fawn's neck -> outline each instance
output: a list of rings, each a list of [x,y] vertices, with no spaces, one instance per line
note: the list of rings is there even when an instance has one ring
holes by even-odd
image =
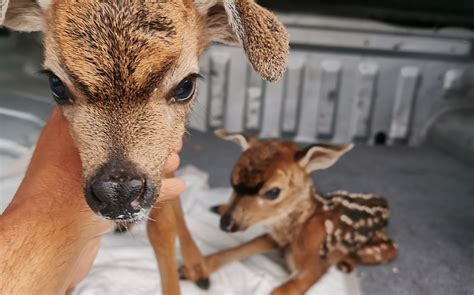
[[[290,208],[288,212],[280,217],[275,218],[272,222],[266,225],[266,227],[270,235],[280,247],[286,246],[298,236],[306,223],[316,212],[318,208],[322,208],[322,202],[319,195],[311,188],[300,201],[294,203],[294,205]]]

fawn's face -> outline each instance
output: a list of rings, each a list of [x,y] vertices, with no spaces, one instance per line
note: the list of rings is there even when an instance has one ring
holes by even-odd
[[[231,177],[231,183],[234,191],[228,204],[222,205],[213,209],[222,215],[220,225],[222,230],[232,232],[243,230],[257,224],[267,224],[290,213],[301,200],[310,196],[314,185],[309,172],[319,169],[324,169],[334,164],[339,157],[352,148],[352,145],[333,145],[329,146],[317,145],[302,149],[291,143],[277,140],[260,141],[241,134],[228,134],[223,131],[218,131],[217,134],[224,139],[232,140],[240,144],[245,150],[234,167]]]
[[[85,195],[91,208],[106,218],[128,220],[141,217],[154,202],[160,187],[161,174],[166,159],[181,139],[192,100],[195,94],[195,82],[198,72],[198,56],[202,49],[197,27],[203,26],[194,10],[187,10],[182,1],[168,1],[164,4],[145,0],[141,6],[127,1],[121,1],[114,5],[107,1],[59,1],[54,3],[51,11],[52,17],[48,19],[44,42],[46,54],[44,66],[50,73],[50,84],[54,95],[68,120],[83,163]]]
[[[97,213],[109,219],[130,221],[142,218],[155,201],[160,188],[163,168],[167,158],[180,141],[185,129],[185,124],[195,93],[199,56],[212,40],[243,45],[250,62],[263,77],[272,80],[280,77],[285,69],[288,50],[288,39],[283,27],[271,14],[250,0],[229,1],[209,0],[183,0],[153,1],[45,0],[33,1],[19,0],[10,4],[5,21],[5,25],[22,30],[42,30],[44,35],[45,58],[44,67],[50,78],[50,84],[53,95],[69,122],[73,137],[80,153],[83,166],[85,195],[89,205]],[[267,38],[265,42],[255,41],[255,33]],[[277,50],[276,58],[269,57],[268,50]]]

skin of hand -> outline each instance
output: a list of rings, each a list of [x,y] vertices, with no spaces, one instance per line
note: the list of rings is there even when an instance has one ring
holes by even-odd
[[[111,230],[113,223],[97,216],[89,208],[83,195],[81,162],[70,133],[68,123],[59,110],[56,108],[41,134],[24,178],[12,201],[0,218],[0,279],[0,294],[63,294],[86,276],[90,269],[99,248],[100,238]],[[159,202],[176,198],[184,191],[184,181],[175,178],[163,179]],[[168,175],[172,175],[179,165],[179,158],[177,154],[181,147],[177,147],[175,152],[169,158],[164,171]]]

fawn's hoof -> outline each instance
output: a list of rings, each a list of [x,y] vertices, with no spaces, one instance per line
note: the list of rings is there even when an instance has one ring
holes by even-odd
[[[341,271],[348,274],[352,272],[354,267],[350,264],[344,261],[340,262],[339,262],[336,267]]]
[[[186,280],[188,279],[185,274],[183,268],[184,267],[180,267],[178,271],[179,275],[179,279],[182,280]]]
[[[199,279],[194,283],[200,288],[206,290],[208,290],[210,286],[210,282],[209,278],[202,278],[204,279]],[[184,269],[184,267],[180,267],[180,268],[178,271],[180,280],[189,280],[189,279],[186,275]]]
[[[209,208],[210,211],[214,213],[219,215],[219,207],[221,206],[217,205],[215,206],[213,206]]]
[[[205,290],[208,290],[210,286],[210,282],[209,278],[204,278],[206,279],[200,279],[195,282],[198,287]]]

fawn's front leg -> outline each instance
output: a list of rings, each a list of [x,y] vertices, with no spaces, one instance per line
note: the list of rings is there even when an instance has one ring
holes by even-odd
[[[263,235],[252,240],[244,244],[234,248],[232,248],[204,257],[204,261],[207,271],[209,275],[217,270],[223,266],[234,261],[238,261],[257,254],[261,254],[269,252],[278,248],[277,244],[274,241],[269,235]],[[180,270],[184,277],[189,278],[188,275],[189,271],[184,265]]]
[[[181,204],[180,202],[174,202],[173,205],[174,214],[176,219],[176,224],[178,236],[180,243],[184,266],[180,269],[187,269],[186,277],[181,272],[180,275],[194,281],[201,289],[209,289],[209,275],[202,255],[194,241],[186,225]]]
[[[179,199],[158,203],[157,203],[150,213],[150,219],[147,224],[147,231],[149,239],[155,253],[158,263],[162,287],[163,294],[170,295],[179,295],[180,293],[178,273],[176,269],[177,262],[176,264],[175,242],[177,233],[176,222],[173,207],[173,202],[179,202]]]
[[[323,274],[327,271],[328,267],[325,263],[322,262],[320,258],[312,256],[311,258],[306,260],[304,264],[300,269],[296,276],[289,280],[279,287],[272,291],[271,295],[301,295],[305,293],[312,285],[320,279]]]

